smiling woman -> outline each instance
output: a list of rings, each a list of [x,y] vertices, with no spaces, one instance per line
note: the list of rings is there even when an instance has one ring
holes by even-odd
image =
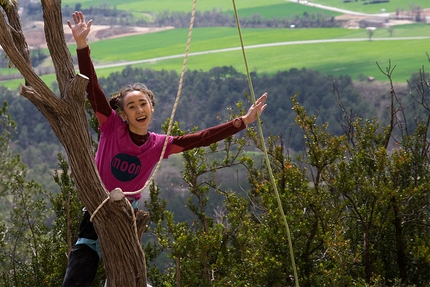
[[[155,105],[153,93],[143,84],[134,84],[134,85],[125,87],[116,95],[110,99],[110,104],[112,108],[119,111],[123,119],[128,122],[129,128],[132,133],[139,135],[146,135]]]
[[[254,122],[266,107],[267,94],[263,95],[255,102],[244,116],[197,133],[180,136],[171,136],[153,133],[148,130],[155,104],[153,93],[144,84],[136,84],[127,86],[108,102],[99,84],[91,58],[87,39],[93,20],[86,22],[81,12],[76,12],[72,14],[74,25],[67,21],[76,42],[79,68],[80,72],[88,78],[87,97],[99,122],[100,138],[95,158],[96,165],[101,179],[109,192],[119,190],[123,192],[133,208],[137,211],[137,202],[142,196],[140,191],[145,185],[160,157],[167,158],[171,155],[198,147],[207,146],[233,135],[246,128],[250,124]],[[101,256],[98,238],[91,220],[96,211],[91,215],[86,211],[80,227],[79,238],[75,247],[71,252],[63,286],[89,286],[94,279]]]

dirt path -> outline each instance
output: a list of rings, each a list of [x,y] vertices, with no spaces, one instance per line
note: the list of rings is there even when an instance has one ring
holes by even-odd
[[[104,39],[115,38],[133,35],[145,34],[150,33],[156,32],[164,30],[173,29],[173,27],[163,27],[159,28],[147,27],[122,27],[118,26],[98,25],[92,25],[88,40],[91,43]],[[32,48],[40,47],[41,48],[46,48],[46,41],[43,26],[43,22],[34,22],[31,27],[24,29],[24,34],[26,38],[28,45]],[[67,23],[63,26],[65,35],[65,39],[68,44],[75,43]]]

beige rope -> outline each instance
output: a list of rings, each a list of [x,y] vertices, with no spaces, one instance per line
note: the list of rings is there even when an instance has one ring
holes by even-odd
[[[132,192],[123,192],[125,196],[135,195],[140,193],[154,180],[155,176],[159,169],[161,165],[167,146],[169,137],[173,123],[174,116],[179,102],[180,96],[182,89],[183,80],[190,46],[193,26],[194,22],[196,8],[196,4],[197,0],[194,0],[192,14],[190,22],[190,26],[184,59],[180,78],[178,90],[176,98],[171,115],[167,133],[163,148],[157,165],[150,179],[146,183],[144,187],[139,190]],[[133,208],[130,202],[127,200],[132,212],[133,216],[133,222],[135,233],[136,238],[139,242],[139,239],[136,219]],[[104,205],[110,198],[108,194],[108,196],[96,209],[91,215],[90,220],[92,222],[94,217],[97,213]],[[144,255],[143,251],[142,249],[143,257]]]
[[[135,233],[135,236],[138,242],[140,241],[140,239],[138,235],[137,221],[136,218],[135,211],[130,201],[129,200],[125,200],[128,202],[128,205],[131,211],[133,219],[133,225]]]
[[[159,169],[161,165],[167,146],[175,114],[180,97],[182,89],[183,80],[189,51],[191,40],[192,33],[194,22],[196,8],[196,4],[197,0],[194,0],[192,13],[189,30],[188,37],[184,59],[181,73],[180,78],[178,90],[176,98],[171,115],[169,123],[168,130],[166,134],[166,138],[164,144],[158,163],[150,179],[146,183],[143,188],[139,190],[131,192],[124,192],[126,196],[135,195],[140,193],[154,180],[155,176]]]
[[[136,239],[139,243],[140,239],[138,233],[137,222],[134,208],[129,200],[126,200],[131,211],[131,212],[133,219],[133,226],[135,234]],[[109,194],[108,196],[96,209],[92,214],[90,218],[91,223],[92,222],[94,217],[97,213],[104,205],[110,198]],[[145,258],[145,253],[144,253],[142,248],[140,248],[143,258]],[[120,190],[121,191],[118,187],[116,190]]]
[[[133,225],[135,232],[136,239],[139,241],[138,231],[137,226],[136,218],[134,209],[130,201],[128,200],[126,200],[131,211],[133,219]],[[110,198],[109,194],[108,196],[96,209],[92,214],[90,218],[91,223],[92,222],[94,217],[97,213],[104,205]],[[117,188],[115,190],[121,191],[121,189]]]
[[[100,204],[92,214],[90,218],[90,222],[92,222],[94,217],[97,213],[110,198],[109,195],[108,195],[106,199]]]

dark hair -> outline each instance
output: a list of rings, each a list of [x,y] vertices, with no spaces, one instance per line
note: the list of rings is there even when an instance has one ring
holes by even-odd
[[[146,85],[140,83],[136,83],[134,84],[125,86],[118,92],[111,95],[109,99],[109,103],[112,109],[116,111],[118,110],[122,110],[123,108],[123,103],[125,95],[126,95],[130,92],[135,91],[139,91],[148,96],[148,97],[151,102],[153,108],[155,105],[154,95],[151,90],[149,90],[146,86]]]

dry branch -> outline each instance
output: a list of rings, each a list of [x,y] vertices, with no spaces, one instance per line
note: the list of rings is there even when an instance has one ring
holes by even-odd
[[[68,82],[74,75],[74,68],[72,59],[64,37],[61,8],[61,1],[46,0],[42,0],[45,36],[52,60],[54,65],[59,86],[60,94],[63,96],[64,89]]]

